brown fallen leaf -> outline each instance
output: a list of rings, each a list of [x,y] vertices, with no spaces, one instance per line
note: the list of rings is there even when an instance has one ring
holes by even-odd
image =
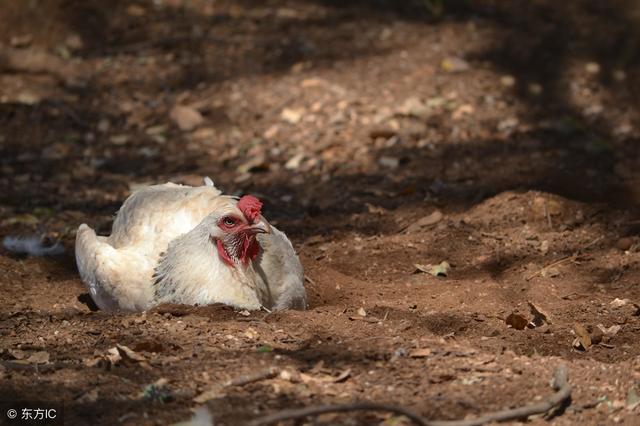
[[[584,326],[580,324],[576,323],[574,326],[574,330],[576,337],[572,343],[573,347],[579,350],[585,351],[591,346],[592,342],[590,335]]]
[[[426,265],[418,264],[414,264],[415,268],[416,268],[416,272],[424,272],[436,277],[446,277],[451,268],[450,264],[446,261],[444,261],[439,264],[435,265],[428,264]]]
[[[533,318],[531,321],[536,327],[540,327],[546,323],[551,324],[549,317],[545,312],[541,310],[535,305],[532,302],[528,301],[528,303],[530,310],[532,316],[533,314]]]
[[[122,359],[122,355],[121,357],[120,353],[116,347],[115,347],[107,349],[107,355],[106,353],[105,357],[109,362],[112,365],[117,365]]]
[[[598,327],[594,328],[590,327],[586,330],[589,332],[591,340],[592,345],[597,345],[603,342],[605,336],[601,329]]]
[[[597,327],[604,335],[608,337],[612,337],[614,336],[621,330],[622,326],[620,325],[613,325],[607,328],[602,325],[603,324],[598,324]]]
[[[137,353],[128,347],[123,345],[117,344],[116,347],[118,351],[124,360],[130,360],[136,362],[142,362],[147,361],[145,357]]]
[[[628,304],[631,301],[628,299],[623,299],[615,298],[611,303],[610,301],[610,306],[613,308],[619,308]]]
[[[515,313],[511,313],[505,320],[506,324],[517,330],[524,330],[529,325],[529,320],[520,314]]]

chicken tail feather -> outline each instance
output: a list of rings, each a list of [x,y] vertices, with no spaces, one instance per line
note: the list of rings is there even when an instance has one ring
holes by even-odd
[[[76,261],[81,278],[97,306],[101,309],[107,311],[136,311],[146,309],[151,301],[150,286],[145,282],[136,282],[136,280],[127,279],[128,272],[136,268],[145,269],[145,259],[137,256],[133,253],[124,253],[117,250],[107,242],[105,238],[97,236],[89,226],[83,224],[79,227],[76,237]]]

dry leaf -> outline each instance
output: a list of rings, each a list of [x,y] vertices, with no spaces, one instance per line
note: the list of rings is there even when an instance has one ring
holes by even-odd
[[[529,320],[520,314],[515,313],[511,313],[505,320],[506,324],[517,330],[524,330],[529,324]]]
[[[621,329],[622,327],[619,325],[614,325],[610,327],[606,328],[601,324],[598,324],[597,327],[604,335],[608,337],[612,337],[616,335]]]
[[[529,300],[528,304],[530,308],[531,315],[533,315],[533,319],[530,322],[537,327],[539,327],[546,323],[551,324],[549,317],[546,313],[541,310],[531,302]]]
[[[576,337],[572,343],[574,348],[585,351],[590,347],[592,343],[590,335],[584,326],[576,323],[574,326],[574,330]]]
[[[438,276],[447,277],[448,273],[451,268],[450,264],[446,261],[444,261],[437,265],[433,265],[427,264],[428,265],[414,264],[416,268],[417,272],[423,272],[438,277]]]
[[[110,365],[115,365],[121,361],[122,359],[122,355],[121,357],[120,353],[116,347],[114,347],[107,350],[107,354],[106,356],[107,360],[112,364]]]
[[[610,301],[610,306],[614,308],[618,308],[624,306],[629,303],[629,299],[623,299],[615,298],[611,303]]]
[[[147,361],[145,357],[137,353],[128,347],[123,345],[117,344],[116,347],[120,354],[123,360],[128,360],[126,359],[137,362],[142,362]]]

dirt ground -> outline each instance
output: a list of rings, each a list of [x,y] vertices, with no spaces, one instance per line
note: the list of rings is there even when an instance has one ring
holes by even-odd
[[[552,418],[532,417],[529,424],[638,424],[640,384],[640,181],[637,22],[640,12],[631,1],[521,2],[357,1],[61,0],[0,3],[0,236],[41,234],[65,244],[64,256],[25,258],[0,247],[0,400],[64,401],[66,424],[163,425],[188,420],[196,407],[205,407],[219,425],[241,424],[281,409],[327,403],[374,401],[403,405],[430,419],[458,419],[541,401],[554,391],[548,384],[555,368],[565,362],[573,389],[571,404]],[[164,306],[141,314],[111,315],[94,310],[78,277],[73,254],[74,231],[84,221],[106,235],[120,203],[139,185],[170,181],[197,185],[208,175],[227,193],[252,193],[265,201],[265,216],[291,237],[306,270],[309,310],[242,313],[225,306]],[[384,413],[326,414],[308,424],[408,424],[407,420]],[[278,372],[244,384],[241,379],[273,369]],[[446,276],[435,276],[432,265],[450,264]]]

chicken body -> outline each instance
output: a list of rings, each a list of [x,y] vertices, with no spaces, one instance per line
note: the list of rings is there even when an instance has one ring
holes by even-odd
[[[125,202],[116,217],[109,237],[98,236],[85,223],[79,227],[76,239],[76,260],[81,277],[97,306],[106,311],[142,311],[164,302],[190,304],[224,303],[242,309],[306,309],[306,301],[302,266],[290,242],[284,234],[266,222],[260,213],[261,203],[253,197],[247,196],[240,200],[221,194],[209,180],[207,185],[199,187],[182,186],[170,183],[148,187],[135,192]]]

